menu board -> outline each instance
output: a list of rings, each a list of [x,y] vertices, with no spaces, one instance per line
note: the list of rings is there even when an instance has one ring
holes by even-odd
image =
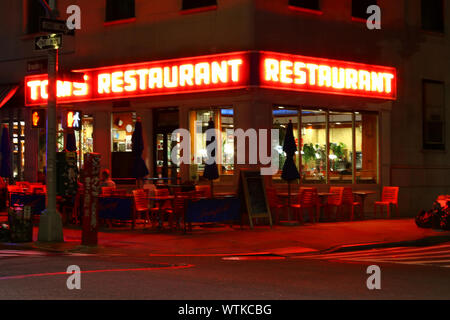
[[[249,222],[252,229],[253,227],[253,218],[268,218],[271,226],[272,226],[272,221],[270,209],[268,201],[265,190],[264,179],[261,175],[259,170],[241,170],[240,173],[239,192],[239,196],[243,203],[245,200],[245,205],[241,207],[246,208],[249,218]]]

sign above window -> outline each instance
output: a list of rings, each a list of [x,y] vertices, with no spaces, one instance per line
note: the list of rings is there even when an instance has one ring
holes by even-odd
[[[265,52],[250,51],[150,62],[80,70],[73,70],[84,74],[84,82],[68,79],[57,80],[57,91],[58,103],[69,103],[85,101],[108,100],[149,96],[237,89],[259,86],[258,87],[366,97],[396,100],[396,72],[394,68],[368,65],[350,62]],[[25,105],[46,105],[48,96],[48,84],[47,75],[34,75],[25,77]]]
[[[396,72],[395,68],[385,67],[342,61],[266,52],[261,52],[260,57],[260,64],[261,80],[260,87],[310,92],[356,96],[396,100]]]

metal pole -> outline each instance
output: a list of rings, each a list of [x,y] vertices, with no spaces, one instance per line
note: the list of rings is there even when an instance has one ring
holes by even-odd
[[[63,233],[62,222],[60,214],[56,211],[56,97],[56,81],[58,65],[58,49],[52,49],[48,51],[48,96],[47,119],[47,130],[46,134],[47,148],[46,184],[47,186],[47,207],[45,211],[41,216],[39,228],[38,241],[45,242],[64,242]],[[51,0],[49,4],[52,11],[52,16],[55,16],[56,6],[55,0]]]

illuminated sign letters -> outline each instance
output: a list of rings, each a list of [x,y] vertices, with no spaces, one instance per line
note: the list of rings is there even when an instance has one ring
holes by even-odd
[[[58,79],[57,84],[58,103],[70,103],[84,101],[109,100],[147,96],[238,89],[254,86],[265,88],[356,96],[396,100],[396,72],[394,68],[368,65],[350,62],[265,52],[249,51],[215,55],[132,64],[74,71],[84,74],[84,82],[73,79]],[[27,106],[45,105],[48,97],[48,84],[47,75],[33,75],[25,77],[25,102]],[[255,61],[259,63],[259,70],[253,70],[250,66],[256,66]],[[250,84],[250,74],[254,75]]]
[[[281,54],[277,53],[261,52],[260,59],[261,87],[299,91],[346,95],[367,97],[396,100],[396,72],[395,68],[377,66],[334,60]]]

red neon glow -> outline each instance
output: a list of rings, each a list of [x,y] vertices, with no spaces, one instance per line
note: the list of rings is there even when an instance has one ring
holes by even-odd
[[[247,88],[251,85],[265,88],[367,97],[396,100],[397,80],[395,68],[370,65],[351,62],[267,52],[238,52],[233,53],[151,62],[81,70],[74,70],[84,73],[85,83],[57,80],[57,91],[58,103],[66,103],[150,96]],[[25,104],[29,106],[46,104],[48,96],[48,82],[46,74],[25,77]],[[259,70],[250,70],[251,57],[257,59]],[[259,74],[259,80],[256,76],[250,84],[250,74]]]
[[[308,57],[266,52],[261,52],[260,61],[261,87],[301,91],[336,94],[388,99],[396,100],[396,68],[369,65],[357,63],[326,59]]]
[[[111,99],[156,95],[234,89],[247,86],[249,77],[249,52],[245,53],[234,53],[181,59],[169,60],[92,69],[81,70],[85,75],[85,83],[57,80],[57,95],[59,103]],[[26,76],[26,106],[46,104],[48,96],[48,81],[46,75]]]
[[[39,114],[36,110],[34,113],[33,111],[32,118],[32,122],[33,126],[38,126],[39,122],[40,119]]]

